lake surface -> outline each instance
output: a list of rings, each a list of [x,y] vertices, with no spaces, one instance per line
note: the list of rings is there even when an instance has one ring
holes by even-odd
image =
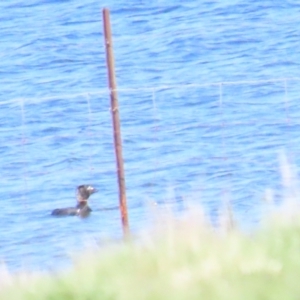
[[[0,3],[0,60],[0,135],[2,216],[0,220],[0,257],[12,271],[22,268],[49,270],[65,268],[70,262],[69,255],[95,244],[103,238],[119,238],[121,234],[110,108],[102,27],[102,7],[110,7],[121,119],[130,223],[133,232],[138,232],[151,225],[152,204],[159,210],[183,211],[189,202],[203,205],[208,216],[214,220],[226,201],[230,202],[241,226],[252,226],[257,223],[264,211],[263,197],[267,188],[281,190],[281,183],[278,160],[279,153],[286,151],[293,162],[299,166],[300,125],[299,86],[300,48],[299,4],[295,1],[179,1],[93,1],[29,0],[24,3],[16,0],[7,0]],[[50,216],[51,209],[72,205],[75,201],[75,187],[84,183],[92,184],[101,191],[92,196],[90,204],[94,211],[88,219],[69,218],[57,219]]]

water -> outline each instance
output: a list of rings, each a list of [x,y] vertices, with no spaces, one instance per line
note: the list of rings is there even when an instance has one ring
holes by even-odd
[[[25,4],[15,0],[0,3],[1,28],[0,115],[1,190],[2,208],[0,243],[0,256],[10,269],[61,269],[69,264],[69,254],[80,252],[86,246],[94,245],[103,237],[117,238],[121,235],[119,213],[116,208],[118,199],[101,19],[101,5],[111,8],[111,16],[124,145],[124,152],[130,221],[134,233],[150,225],[149,211],[154,202],[161,211],[165,208],[182,211],[187,201],[201,203],[213,219],[225,200],[230,200],[237,217],[244,224],[255,224],[263,212],[262,199],[266,188],[281,188],[277,154],[284,149],[297,165],[300,141],[299,134],[299,54],[300,43],[298,23],[300,6],[296,1],[261,1],[254,3],[247,1],[167,1],[106,1],[102,3],[93,0],[77,1],[29,1]],[[94,184],[101,192],[92,196],[91,205],[94,211],[90,218],[83,220],[76,218],[57,219],[50,217],[49,212],[55,208],[73,204],[75,186],[85,183]]]

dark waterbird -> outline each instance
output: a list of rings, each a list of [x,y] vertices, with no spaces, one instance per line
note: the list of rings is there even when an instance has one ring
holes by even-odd
[[[91,194],[92,194],[98,191],[92,186],[90,185],[81,185],[77,187],[77,203],[76,207],[61,208],[55,209],[50,213],[54,216],[74,216],[87,217],[90,213],[92,210],[88,205],[88,200]]]

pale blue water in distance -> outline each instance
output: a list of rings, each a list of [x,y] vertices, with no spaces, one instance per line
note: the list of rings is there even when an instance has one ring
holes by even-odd
[[[230,201],[237,218],[243,226],[255,226],[264,211],[263,199],[266,188],[280,190],[281,184],[277,155],[284,150],[298,166],[299,139],[299,70],[300,56],[299,19],[300,5],[295,1],[159,1],[83,1],[33,0],[23,1],[9,0],[0,2],[0,60],[0,119],[1,189],[2,209],[0,243],[0,257],[12,271],[22,268],[50,270],[63,268],[70,264],[69,253],[74,254],[104,238],[119,238],[121,234],[118,206],[118,197],[102,28],[101,8],[110,7],[111,15],[123,141],[129,214],[132,231],[137,232],[151,225],[150,211],[153,202],[158,210],[170,209],[180,213],[189,201],[203,205],[207,213],[214,221],[224,201]],[[92,215],[87,219],[70,218],[58,219],[50,217],[51,209],[72,205],[75,201],[75,186],[87,183],[94,185],[101,191],[91,197]]]

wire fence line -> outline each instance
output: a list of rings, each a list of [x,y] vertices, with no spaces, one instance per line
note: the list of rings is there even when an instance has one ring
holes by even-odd
[[[285,78],[277,78],[257,80],[231,81],[210,82],[206,83],[175,84],[167,84],[155,86],[135,87],[119,87],[115,90],[118,92],[157,92],[165,90],[180,90],[196,88],[214,87],[215,86],[222,88],[222,86],[230,86],[249,85],[275,83],[283,83],[284,90],[287,94],[287,86],[288,82],[300,81],[300,77],[287,77]],[[9,99],[1,101],[0,106],[8,103],[21,102],[25,102],[38,103],[44,101],[58,99],[71,99],[77,97],[102,96],[108,95],[111,91],[107,88],[106,88],[76,93],[66,94],[59,94],[51,96],[41,97],[21,97]]]
[[[211,179],[220,181],[219,192],[244,185],[239,181],[244,171],[249,176],[251,170],[255,172],[268,173],[262,180],[276,175],[278,152],[283,148],[288,149],[290,155],[297,161],[300,151],[300,140],[297,133],[300,128],[300,112],[298,84],[300,77],[258,80],[169,85],[164,85],[141,88],[118,88],[125,164],[125,171],[128,177],[127,184],[130,198],[135,198],[135,190],[155,196],[163,193],[163,186],[171,185],[176,189],[188,190],[190,185],[204,191],[203,185],[197,187],[196,178],[202,180],[209,189]],[[51,182],[62,176],[73,182],[78,178],[92,178],[96,176],[108,182],[115,170],[108,89],[70,94],[65,94],[39,98],[21,98],[9,100],[12,105],[0,106],[7,118],[0,131],[7,144],[6,155],[19,164],[19,176],[23,177],[24,191],[30,191],[33,179],[45,177]],[[8,179],[16,176],[16,169],[4,162],[2,172]]]

